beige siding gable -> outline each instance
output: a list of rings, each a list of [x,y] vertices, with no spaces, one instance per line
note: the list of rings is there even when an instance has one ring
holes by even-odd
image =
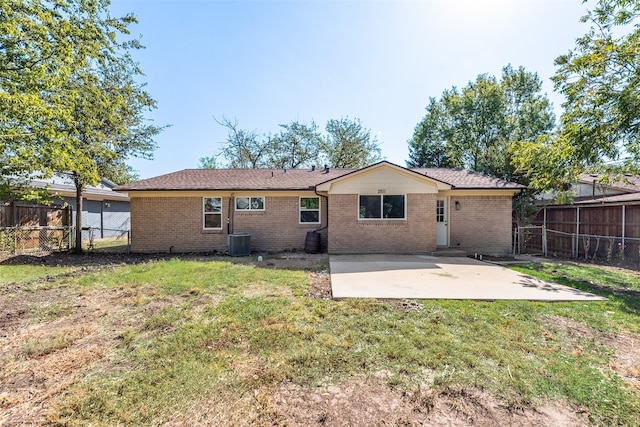
[[[380,165],[380,167],[373,168],[344,177],[335,180],[318,186],[318,191],[326,191],[330,194],[399,194],[418,193],[431,194],[438,193],[438,187],[449,188],[449,186],[400,168],[387,165]]]

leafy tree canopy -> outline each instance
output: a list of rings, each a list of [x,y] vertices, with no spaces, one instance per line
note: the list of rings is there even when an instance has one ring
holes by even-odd
[[[218,163],[217,156],[213,155],[211,156],[202,157],[199,159],[199,163],[198,168],[203,169],[217,169],[218,167]]]
[[[241,129],[237,120],[224,119],[215,121],[228,129],[227,141],[223,145],[221,153],[227,161],[226,166],[233,168],[297,168],[323,164],[337,168],[359,168],[381,160],[381,152],[376,138],[371,136],[370,130],[364,127],[359,119],[342,118],[328,121],[325,134],[321,133],[315,122],[307,124],[296,121],[280,125],[281,130],[277,134],[260,135],[255,131]],[[200,158],[201,167],[205,167],[216,156]],[[217,162],[212,163],[217,167]]]
[[[554,190],[561,194],[567,183],[574,182],[578,174],[588,169],[596,168],[611,172],[635,172],[639,171],[640,151],[640,24],[640,0],[601,0],[580,20],[591,25],[588,32],[576,41],[574,49],[555,59],[557,70],[553,79],[556,89],[565,96],[564,109],[559,132],[551,137],[520,145],[515,149],[517,167],[531,176],[531,184],[539,189]]]
[[[114,19],[109,13],[110,0],[7,0],[0,5],[0,157],[4,159],[8,171],[47,175],[57,172],[73,172],[77,193],[76,224],[81,224],[83,189],[103,177],[122,183],[135,177],[126,160],[133,156],[150,158],[155,148],[154,137],[163,129],[148,122],[145,118],[146,113],[156,107],[155,102],[138,81],[142,73],[131,57],[131,51],[141,47],[137,40],[120,41],[129,34],[128,26],[136,21],[132,15]],[[78,226],[76,247],[80,250],[80,230]]]
[[[555,120],[551,103],[545,94],[540,93],[542,83],[536,74],[528,72],[522,67],[514,70],[510,65],[503,69],[501,81],[487,74],[480,75],[461,90],[455,87],[444,91],[440,99],[430,98],[426,115],[416,127],[412,138],[409,142],[409,167],[460,167],[519,182],[519,177],[515,175],[511,159],[510,148],[516,141],[533,140],[540,135],[547,134],[554,128]]]
[[[329,120],[326,126],[326,135],[322,141],[321,152],[326,164],[336,168],[361,168],[382,160],[381,151],[376,137],[371,135],[371,131],[363,126],[359,119],[342,118]]]
[[[49,175],[54,172],[74,171],[86,183],[94,183],[102,176],[118,182],[133,177],[123,162],[131,155],[149,155],[154,146],[145,136],[160,130],[144,122],[144,113],[155,107],[155,102],[135,80],[141,73],[128,52],[141,47],[136,39],[119,43],[118,38],[129,34],[128,26],[137,20],[131,15],[115,19],[108,14],[109,0],[68,0],[63,2],[42,0],[5,0],[0,7],[0,156],[5,160],[5,169],[17,173],[39,173]],[[128,176],[121,175],[126,169]]]

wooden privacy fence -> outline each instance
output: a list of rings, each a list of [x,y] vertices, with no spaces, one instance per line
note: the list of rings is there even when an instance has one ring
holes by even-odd
[[[640,270],[640,205],[599,205],[595,206],[555,206],[542,208],[530,227],[518,227],[514,232],[514,253],[537,253],[547,256],[570,258],[626,266]]]
[[[543,208],[537,215],[531,225],[544,227],[548,230],[552,230],[567,233],[590,235],[611,236],[623,238],[640,238],[640,205],[609,205],[581,206],[576,205],[572,206],[552,206]]]
[[[9,203],[4,203],[0,202],[0,227],[11,227],[20,226],[24,227],[45,226],[72,226],[71,207],[63,207],[36,205],[15,202]]]
[[[0,252],[22,253],[60,251],[70,249],[73,243],[71,221],[71,209],[67,207],[55,207],[12,202],[14,203],[0,203]]]

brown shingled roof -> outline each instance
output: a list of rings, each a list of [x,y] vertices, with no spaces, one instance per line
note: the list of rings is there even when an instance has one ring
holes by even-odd
[[[115,191],[168,191],[201,190],[304,190],[312,188],[321,183],[333,180],[357,171],[356,169],[330,169],[326,173],[322,168],[312,171],[308,169],[292,169],[288,170],[276,169],[188,169],[115,187]],[[501,189],[518,190],[526,187],[511,182],[462,169],[422,168],[410,170],[417,173],[450,185],[455,189]]]
[[[180,171],[123,185],[116,188],[115,191],[146,191],[201,190],[306,190],[320,182],[339,177],[352,171],[351,169],[329,169],[328,173],[321,169],[313,171],[306,169],[292,169],[288,170],[278,169],[186,169]]]
[[[411,169],[414,171],[450,185],[456,189],[522,189],[526,188],[525,186],[476,172],[462,169],[432,168],[419,168],[417,169]]]

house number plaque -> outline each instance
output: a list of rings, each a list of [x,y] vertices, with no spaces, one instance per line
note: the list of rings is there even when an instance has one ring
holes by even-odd
[[[378,194],[384,194],[386,193],[386,189],[378,189]]]

